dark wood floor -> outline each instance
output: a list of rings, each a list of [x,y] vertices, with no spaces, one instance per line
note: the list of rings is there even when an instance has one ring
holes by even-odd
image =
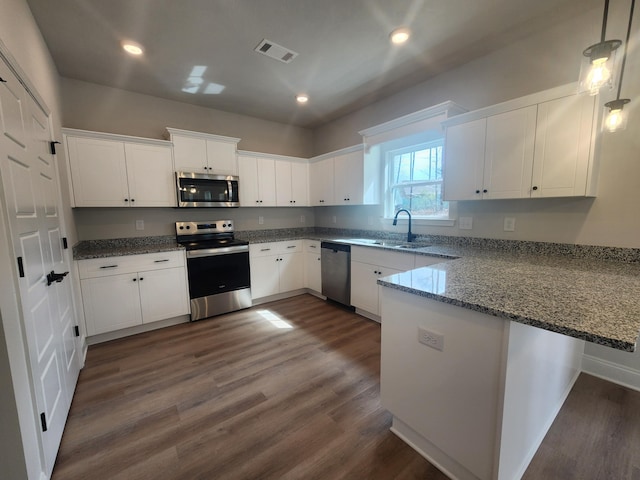
[[[168,328],[91,347],[81,373],[53,476],[53,480],[99,479],[306,479],[443,479],[447,478],[389,431],[391,417],[379,404],[379,370],[380,336],[379,325],[308,295],[304,295],[207,320]],[[638,467],[640,394],[582,375],[526,474],[525,479],[640,479]]]

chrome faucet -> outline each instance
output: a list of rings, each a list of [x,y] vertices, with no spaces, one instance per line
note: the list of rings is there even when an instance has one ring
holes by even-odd
[[[402,212],[406,212],[408,216],[408,227],[407,242],[412,242],[416,237],[416,235],[411,233],[411,223],[412,219],[411,214],[408,209],[399,209],[396,213],[394,218],[393,221],[393,226],[397,226],[397,221],[398,215]]]

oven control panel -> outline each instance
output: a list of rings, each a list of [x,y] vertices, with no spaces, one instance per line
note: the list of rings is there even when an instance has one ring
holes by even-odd
[[[214,221],[181,222],[176,222],[176,233],[178,236],[185,235],[212,234],[221,233],[234,233],[233,220],[216,220]]]

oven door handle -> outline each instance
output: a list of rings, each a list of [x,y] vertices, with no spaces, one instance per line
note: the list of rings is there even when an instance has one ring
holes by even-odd
[[[249,252],[249,248],[248,245],[239,245],[241,246],[236,246],[216,248],[206,249],[191,250],[186,253],[187,258],[196,258],[214,256],[223,255],[233,253]]]

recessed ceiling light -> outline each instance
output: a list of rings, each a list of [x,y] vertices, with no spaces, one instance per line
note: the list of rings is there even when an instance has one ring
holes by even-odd
[[[300,94],[296,96],[296,101],[301,104],[303,104],[307,103],[309,99],[308,95],[304,94]]]
[[[392,31],[390,35],[390,39],[393,44],[399,45],[405,43],[409,38],[411,33],[409,29],[405,27],[401,27]]]
[[[124,50],[128,53],[132,55],[138,56],[143,54],[143,50],[142,46],[136,43],[127,41],[122,43],[122,46]]]

